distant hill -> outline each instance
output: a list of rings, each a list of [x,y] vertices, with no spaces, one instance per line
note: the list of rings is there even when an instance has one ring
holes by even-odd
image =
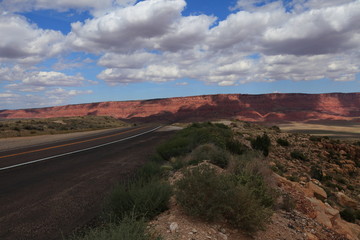
[[[121,119],[142,122],[158,121],[169,122],[176,121],[180,122],[185,121],[195,121],[230,118],[248,121],[265,122],[299,121],[322,120],[345,120],[360,121],[360,93],[340,93],[318,94],[283,94],[275,93],[273,94],[250,95],[244,94],[228,94],[210,95],[134,101],[103,102],[40,108],[13,110],[4,110],[0,111],[0,118],[12,119],[17,118],[39,118],[62,117],[94,115],[111,116]]]

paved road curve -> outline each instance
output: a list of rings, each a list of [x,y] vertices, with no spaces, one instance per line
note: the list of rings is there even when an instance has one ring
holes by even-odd
[[[0,153],[0,239],[38,239],[61,239],[61,233],[67,234],[75,228],[84,224],[98,214],[105,195],[116,182],[127,177],[139,166],[145,162],[154,151],[155,146],[160,142],[165,140],[173,133],[152,131],[158,126],[141,127],[119,130],[62,142]]]

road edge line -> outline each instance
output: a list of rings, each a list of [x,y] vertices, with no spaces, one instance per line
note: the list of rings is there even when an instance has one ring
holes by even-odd
[[[127,140],[155,131],[163,127],[164,126],[160,126],[155,128],[142,133],[141,133],[128,137],[118,140],[110,142],[95,146],[83,149],[70,152],[57,155],[44,158],[35,160],[28,162],[17,164],[1,168],[0,167],[0,171],[8,170],[22,166],[28,165],[44,161],[52,159],[59,157],[65,156],[73,154],[90,150],[98,148],[109,145]]]

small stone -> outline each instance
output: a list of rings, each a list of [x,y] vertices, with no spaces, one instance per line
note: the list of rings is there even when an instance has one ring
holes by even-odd
[[[307,233],[307,240],[318,240],[318,238],[314,235],[310,233]]]
[[[339,204],[345,207],[357,208],[358,203],[357,202],[357,201],[349,197],[343,193],[342,192],[338,192],[337,194],[336,192],[336,196]]]
[[[192,233],[196,234],[197,232],[197,230],[196,229],[192,229]]]
[[[221,228],[220,231],[221,233],[225,234],[226,232],[227,231],[223,228]]]
[[[311,192],[312,192],[313,196],[322,201],[324,201],[327,197],[327,195],[323,188],[322,188],[316,184],[312,182],[308,182],[307,187]]]
[[[172,222],[169,227],[169,228],[171,232],[171,233],[175,233],[177,231],[179,227],[177,223],[176,222]]]
[[[226,235],[223,233],[219,232],[219,235],[223,240],[227,240],[228,239],[227,235]]]

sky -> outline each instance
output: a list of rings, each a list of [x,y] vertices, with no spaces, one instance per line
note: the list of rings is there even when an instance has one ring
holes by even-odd
[[[49,106],[109,101],[121,101],[225,93],[257,94],[270,93],[299,93],[360,92],[360,0],[142,0],[0,0],[0,109],[36,108]]]

